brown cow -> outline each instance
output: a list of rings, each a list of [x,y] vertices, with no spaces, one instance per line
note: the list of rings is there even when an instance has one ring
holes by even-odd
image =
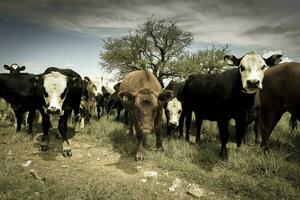
[[[144,146],[146,142],[146,135],[152,133],[150,132],[155,132],[156,136],[156,147],[159,149],[163,149],[162,142],[160,137],[160,133],[162,116],[162,110],[163,104],[172,98],[174,92],[167,90],[163,91],[161,86],[159,82],[155,76],[151,72],[144,70],[130,72],[123,80],[120,86],[120,90],[118,95],[121,100],[124,107],[129,113],[130,119],[130,131],[133,132],[133,126],[135,127],[137,140],[136,157],[135,155],[136,161],[143,160],[144,156]]]
[[[260,105],[261,109],[259,114],[260,130],[262,136],[261,147],[266,150],[269,137],[274,128],[282,116],[286,112],[290,112],[293,116],[300,120],[300,86],[299,82],[300,78],[300,63],[290,62],[292,63],[284,63],[271,68],[265,72],[265,77],[263,81],[263,88],[260,92]]]

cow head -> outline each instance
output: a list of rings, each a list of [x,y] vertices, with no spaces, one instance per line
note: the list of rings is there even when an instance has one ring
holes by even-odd
[[[166,111],[169,118],[169,126],[177,127],[179,124],[179,120],[181,115],[182,109],[182,105],[180,101],[176,98],[174,98],[167,103]]]
[[[43,85],[44,89],[43,93],[46,105],[47,113],[50,114],[59,114],[61,113],[63,104],[66,97],[67,91],[67,87],[68,77],[58,72],[54,71],[52,71],[52,72],[43,76]]]
[[[90,79],[91,78],[85,77],[84,78],[83,82],[84,88],[85,92],[84,90],[83,95],[85,95],[87,99],[90,98],[95,98],[96,96],[96,91],[97,89],[95,85]]]
[[[25,66],[21,66],[21,67],[17,64],[13,63],[15,64],[10,65],[12,66],[4,65],[4,69],[8,70],[10,73],[11,74],[19,74],[20,72],[25,70],[26,68]]]
[[[226,55],[224,58],[225,62],[229,65],[234,66],[238,66],[241,76],[243,91],[244,92],[249,94],[253,94],[254,93],[260,89],[262,89],[262,83],[264,75],[265,70],[270,66],[272,66],[277,64],[282,60],[280,59],[282,55],[277,54],[273,55],[266,59],[263,58],[255,52],[253,51],[252,51],[240,58],[236,58],[235,56],[231,55]]]
[[[163,104],[170,100],[173,96],[173,92],[168,90],[166,90],[160,93],[155,93],[149,89],[146,88],[134,93],[127,91],[120,91],[118,95],[122,102],[130,107],[132,116],[133,117],[135,122],[140,130],[143,134],[148,134],[152,132],[154,128],[155,120],[156,117]]]

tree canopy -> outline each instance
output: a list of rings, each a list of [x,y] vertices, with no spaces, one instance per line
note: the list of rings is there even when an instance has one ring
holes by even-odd
[[[226,65],[224,61],[224,56],[230,53],[229,47],[230,46],[227,45],[219,47],[213,46],[210,48],[199,50],[193,53],[186,52],[185,54],[181,55],[174,65],[180,75],[181,78],[186,78],[190,75],[193,74],[218,73],[223,71],[226,69]]]
[[[162,19],[157,20],[151,16],[145,23],[138,26],[134,32],[130,32],[129,35],[121,38],[115,38],[109,37],[104,40],[104,51],[100,53],[100,57],[103,61],[102,64],[107,71],[112,71],[117,70],[121,76],[129,72],[145,68],[151,70],[161,83],[164,78],[176,76],[180,76],[174,65],[174,61],[178,60],[180,56],[182,56],[186,47],[190,45],[193,39],[193,34],[178,27],[175,21]]]

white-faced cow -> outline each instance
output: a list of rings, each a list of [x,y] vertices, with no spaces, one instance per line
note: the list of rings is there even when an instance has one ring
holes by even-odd
[[[300,120],[300,86],[299,82],[300,78],[300,63],[291,62],[287,63],[280,64],[267,70],[263,82],[263,89],[259,92],[260,102],[259,123],[260,131],[262,136],[261,147],[266,150],[268,142],[270,135],[274,128],[285,112],[290,112],[296,119]]]
[[[68,140],[67,129],[67,125],[68,117],[71,113],[73,109],[75,117],[75,123],[77,123],[79,119],[79,110],[80,102],[82,94],[82,80],[79,74],[69,69],[63,69],[52,67],[46,69],[42,76],[42,83],[44,103],[44,109],[48,115],[55,114],[60,115],[58,126],[59,132],[61,133],[63,141],[63,155],[66,157],[72,155],[70,146]],[[47,119],[43,123],[44,130],[40,149],[43,151],[47,150],[49,142],[48,130],[50,126],[49,115]]]
[[[186,122],[186,139],[189,140],[189,131],[191,120],[190,115],[193,110],[195,112],[196,122],[196,142],[200,142],[200,131],[203,120],[217,121],[218,125],[221,142],[222,142],[220,156],[223,160],[228,158],[226,145],[228,141],[229,134],[227,128],[228,122],[232,117],[236,123],[236,135],[237,145],[239,148],[245,133],[246,123],[246,119],[254,103],[254,98],[256,91],[263,88],[262,80],[263,82],[264,73],[268,66],[276,64],[280,59],[281,55],[274,55],[266,59],[264,59],[255,52],[250,52],[240,58],[237,58],[232,55],[225,56],[225,62],[230,65],[234,66],[238,66],[238,68],[231,69],[222,73],[212,74],[191,75],[185,83],[182,95],[183,104],[183,108],[187,113]]]
[[[173,99],[172,99],[166,103],[164,107],[165,111],[166,118],[167,124],[167,135],[171,135],[171,131],[172,132],[177,129],[180,123],[179,122],[184,119],[184,116],[182,116],[182,104],[180,100],[181,99],[181,95],[184,84],[184,82],[180,82],[172,81],[166,86],[165,90],[169,90],[173,91]],[[182,128],[180,128],[179,131],[180,131],[180,135],[178,136],[182,136]]]
[[[136,160],[143,160],[144,156],[144,149],[143,145],[146,141],[146,136],[152,132],[155,132],[156,136],[156,146],[158,149],[162,148],[161,134],[160,130],[161,128],[162,110],[163,104],[172,98],[173,92],[168,90],[163,91],[161,86],[159,82],[155,76],[151,72],[144,70],[130,72],[123,80],[120,86],[119,96],[125,108],[129,113],[130,122],[131,126],[130,130],[133,131],[133,126],[135,127],[137,140],[136,157],[135,155]]]

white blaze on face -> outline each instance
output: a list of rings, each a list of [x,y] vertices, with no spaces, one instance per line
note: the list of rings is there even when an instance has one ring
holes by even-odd
[[[166,110],[168,111],[167,113],[169,117],[169,125],[173,125],[177,127],[179,124],[179,120],[181,115],[182,107],[181,102],[176,99],[178,98],[173,98],[172,100],[167,103],[167,107]]]
[[[58,72],[51,72],[51,73],[44,75],[44,81],[43,85],[45,89],[44,94],[44,98],[46,103],[47,109],[48,110],[53,112],[57,112],[57,111],[61,112],[62,110],[63,103],[65,99],[66,95],[67,81],[67,76],[64,75]]]
[[[16,64],[12,64],[11,67],[15,69],[17,69],[19,66]]]
[[[242,85],[245,92],[251,94],[251,93],[255,93],[258,89],[262,89],[262,82],[264,75],[264,73],[267,68],[267,66],[263,58],[255,52],[249,52],[249,53],[245,55],[242,59],[240,63],[240,72],[242,80]]]

